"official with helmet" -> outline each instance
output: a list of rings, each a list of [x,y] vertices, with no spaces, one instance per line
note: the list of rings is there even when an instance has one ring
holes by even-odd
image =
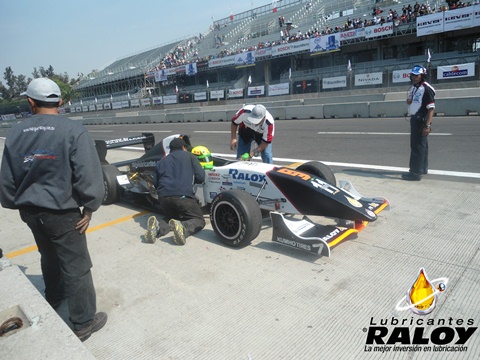
[[[417,181],[421,180],[422,175],[428,173],[428,140],[427,138],[431,131],[432,124],[435,106],[435,89],[426,81],[427,69],[420,65],[415,65],[410,72],[410,77],[412,84],[407,96],[408,112],[410,116],[410,125],[411,129],[410,140],[410,147],[411,151],[409,165],[409,172],[401,175],[403,180],[413,181]]]

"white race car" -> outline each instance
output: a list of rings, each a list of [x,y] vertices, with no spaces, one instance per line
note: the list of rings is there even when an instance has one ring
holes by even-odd
[[[213,156],[213,168],[206,171],[205,183],[196,187],[196,197],[201,206],[209,210],[212,227],[222,242],[230,246],[240,247],[248,244],[257,237],[260,231],[264,214],[269,214],[272,220],[273,232],[272,240],[285,245],[329,257],[331,248],[350,236],[359,232],[370,222],[376,220],[379,212],[389,207],[388,201],[382,197],[364,197],[357,192],[349,181],[340,181],[337,188],[335,176],[329,167],[320,162],[312,161],[293,168],[251,161],[228,160],[220,157]],[[97,150],[103,167],[105,190],[104,204],[110,204],[126,198],[158,211],[154,181],[155,163],[168,154],[170,141],[177,136],[182,138],[191,147],[190,136],[181,134],[171,135],[155,145],[154,134],[145,133],[140,136],[104,141],[96,141]],[[106,161],[106,150],[140,143],[144,143],[145,153],[140,158],[111,164]],[[306,215],[327,217],[337,219],[336,225],[320,225],[312,222]],[[303,219],[295,219],[292,215],[303,215]]]

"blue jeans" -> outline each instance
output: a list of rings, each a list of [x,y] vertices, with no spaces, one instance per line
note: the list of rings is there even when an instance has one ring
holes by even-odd
[[[25,207],[20,210],[20,215],[23,221],[28,225],[32,232],[41,255],[41,269],[45,284],[45,298],[52,305],[66,297],[70,314],[70,319],[74,326],[75,330],[80,330],[90,325],[96,312],[96,295],[91,272],[92,262],[88,251],[85,233],[81,234],[75,228],[76,223],[83,217],[79,209],[63,210],[52,210],[35,207]]]
[[[425,173],[428,169],[428,137],[422,137],[422,129],[424,125],[424,119],[419,115],[413,115],[410,120],[411,130],[410,141],[411,155],[410,153],[409,170],[410,172],[417,175]]]
[[[239,135],[237,142],[238,142],[237,153],[237,159],[240,159],[242,155],[246,153],[250,153],[251,149],[251,145],[254,141],[253,139],[248,142],[245,142]],[[260,153],[263,163],[266,163],[273,164],[273,163],[272,143],[268,144],[266,148]],[[257,142],[257,146],[261,144]]]

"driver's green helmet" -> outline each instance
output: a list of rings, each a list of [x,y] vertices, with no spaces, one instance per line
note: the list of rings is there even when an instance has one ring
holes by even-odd
[[[192,154],[193,154],[198,157],[200,163],[204,169],[213,169],[213,159],[209,150],[204,146],[196,146],[191,150]]]

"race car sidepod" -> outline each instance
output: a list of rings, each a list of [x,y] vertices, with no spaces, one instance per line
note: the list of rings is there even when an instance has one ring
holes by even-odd
[[[331,248],[335,246],[352,235],[357,234],[367,226],[369,222],[365,221],[350,221],[342,219],[337,219],[337,226],[316,224],[306,216],[301,219],[286,219],[282,213],[276,212],[270,212],[270,216],[272,221],[272,241],[276,242],[283,245],[319,255],[329,257],[331,252]],[[376,214],[382,211],[390,208],[389,202],[384,198],[380,197],[364,197],[358,193],[350,182],[340,180],[340,188],[348,193],[357,200]]]

